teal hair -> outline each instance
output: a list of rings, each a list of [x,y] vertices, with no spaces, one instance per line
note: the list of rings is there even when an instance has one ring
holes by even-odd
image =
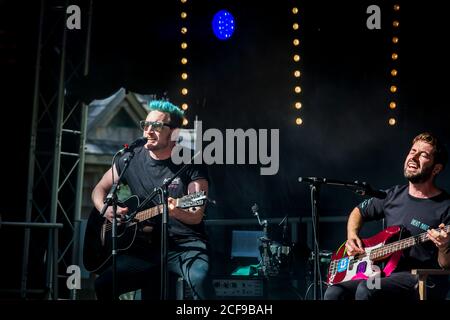
[[[184,112],[177,106],[168,101],[162,100],[154,100],[150,102],[149,102],[148,106],[150,111],[158,111],[162,112],[167,113],[170,115],[170,124],[179,129],[182,125],[184,117]]]

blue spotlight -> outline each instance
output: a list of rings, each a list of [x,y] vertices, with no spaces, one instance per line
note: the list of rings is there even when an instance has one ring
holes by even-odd
[[[226,10],[219,10],[214,16],[212,21],[212,25],[213,31],[216,37],[221,40],[226,40],[230,38],[235,30],[235,22],[234,18],[232,14]]]

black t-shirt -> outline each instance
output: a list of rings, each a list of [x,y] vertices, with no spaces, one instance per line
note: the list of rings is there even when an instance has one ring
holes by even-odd
[[[414,236],[425,232],[431,228],[437,228],[440,223],[444,223],[446,225],[450,223],[450,197],[448,193],[444,191],[435,197],[426,199],[416,198],[409,194],[407,185],[395,186],[385,191],[387,195],[385,199],[370,198],[358,205],[364,221],[385,219],[386,226],[404,226],[402,237]],[[439,268],[437,257],[438,249],[432,241],[427,241],[402,251],[403,254],[396,271],[409,270],[416,268]]]
[[[183,166],[174,164],[170,158],[165,160],[156,160],[151,157],[148,150],[142,146],[140,146],[134,149],[135,155],[130,162],[128,169],[125,172],[122,182],[128,185],[132,194],[138,196],[141,203],[153,192],[154,188],[160,187],[167,179],[172,178],[175,174]],[[187,189],[190,182],[201,179],[205,179],[209,181],[207,167],[203,165],[190,165],[180,176],[175,178],[168,187],[168,195],[176,199],[188,194]],[[199,224],[186,224],[176,219],[169,217],[168,226],[168,232],[171,240],[177,240],[181,241],[189,239],[206,239],[205,229],[203,221]],[[152,225],[154,229],[152,233],[152,240],[157,242],[160,239],[154,235],[160,234],[161,220],[161,214],[145,222]],[[116,163],[116,167],[119,174],[123,169],[125,164],[124,160],[129,157],[129,153],[125,153]],[[150,203],[144,207],[152,207],[157,205],[158,195],[151,204]]]

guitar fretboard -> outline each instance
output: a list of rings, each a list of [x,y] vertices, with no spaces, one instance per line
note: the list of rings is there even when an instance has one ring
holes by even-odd
[[[414,236],[407,238],[385,245],[380,248],[374,249],[370,254],[370,259],[374,260],[385,256],[390,254],[413,246],[417,244],[425,242],[431,240],[427,236],[427,232]],[[444,231],[448,233],[450,229],[450,225],[448,225],[443,228]],[[434,230],[438,231],[441,229],[436,229]]]
[[[141,222],[154,217],[162,213],[163,207],[162,205],[158,205],[158,206],[153,207],[142,211],[136,214],[135,219],[136,219],[140,222]]]

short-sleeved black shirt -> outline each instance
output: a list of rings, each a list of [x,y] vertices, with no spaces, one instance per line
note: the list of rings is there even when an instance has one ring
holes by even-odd
[[[450,224],[450,197],[448,193],[444,191],[435,197],[426,199],[416,198],[410,195],[408,185],[396,186],[386,190],[387,195],[385,199],[369,198],[358,205],[364,221],[385,219],[386,226],[394,226],[396,225],[405,227],[405,232],[402,238],[417,235],[425,232],[431,228],[436,228],[441,223]],[[416,245],[403,251],[402,257],[396,271],[407,270],[415,268],[438,268],[437,255],[438,251],[433,242],[429,241]]]
[[[129,166],[123,177],[123,182],[129,186],[132,194],[138,196],[141,202],[149,196],[155,188],[160,186],[168,179],[172,177],[183,166],[174,164],[170,158],[165,160],[156,160],[151,157],[148,150],[144,146],[140,146],[134,149],[135,155],[130,162]],[[168,195],[176,199],[188,194],[187,189],[190,182],[201,179],[205,179],[209,182],[207,167],[203,165],[191,165],[178,177],[174,179],[168,188]],[[186,224],[176,219],[169,217],[168,227],[169,237],[176,240],[191,239],[206,239],[206,237],[203,220],[200,224]],[[151,219],[150,223],[155,228],[153,232],[159,234],[161,223],[161,214]],[[125,153],[116,163],[116,167],[119,174],[124,169],[125,159],[129,157],[129,153]],[[156,205],[155,201],[145,207],[151,207]]]

